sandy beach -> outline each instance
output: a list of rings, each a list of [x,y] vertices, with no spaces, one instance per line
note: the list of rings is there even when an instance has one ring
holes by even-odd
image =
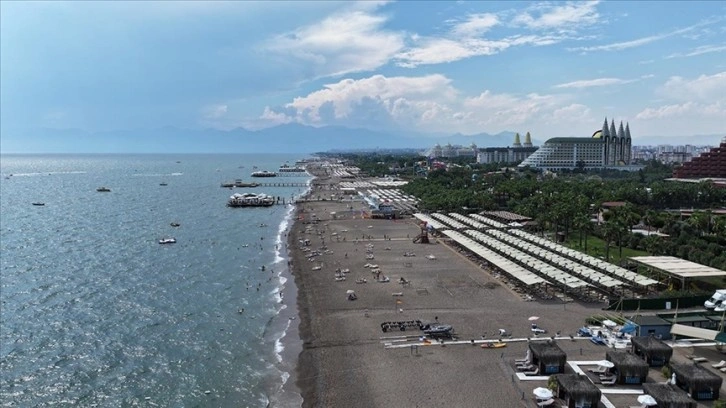
[[[519,381],[515,376],[514,359],[525,356],[528,342],[513,342],[500,349],[483,349],[477,345],[434,344],[422,347],[387,348],[385,344],[404,344],[394,336],[421,335],[420,330],[381,332],[381,322],[410,320],[435,321],[452,325],[459,340],[497,339],[498,328],[506,329],[515,337],[531,337],[529,316],[539,316],[538,324],[548,330],[548,337],[559,331],[562,335],[574,334],[587,316],[599,312],[603,304],[563,303],[559,301],[526,301],[508,287],[500,276],[441,239],[432,239],[430,244],[416,244],[411,241],[421,231],[415,219],[387,220],[362,218],[360,210],[368,210],[361,200],[311,201],[298,204],[296,218],[288,236],[291,265],[298,291],[299,333],[304,345],[298,360],[295,381],[301,390],[305,407],[533,407],[532,389],[546,385],[546,381]],[[606,349],[585,340],[576,341],[558,340],[558,344],[568,355],[568,360],[602,360]],[[366,264],[375,264],[390,281],[382,284]],[[330,196],[329,185],[312,190],[308,197]],[[637,405],[634,396],[620,397],[623,405]],[[335,280],[337,269],[348,269],[344,280]],[[347,290],[354,290],[358,300],[347,300]],[[321,251],[319,256],[307,257],[315,250]],[[405,285],[398,283],[402,277],[411,283]],[[335,179],[324,181],[334,186]],[[355,283],[364,278],[368,283]]]

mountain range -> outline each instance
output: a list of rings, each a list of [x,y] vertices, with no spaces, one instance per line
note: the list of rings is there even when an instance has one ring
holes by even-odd
[[[212,129],[183,129],[169,126],[160,128],[95,132],[73,129],[38,128],[30,130],[8,130],[3,132],[0,138],[0,150],[4,153],[237,153],[260,152],[309,153],[333,150],[348,150],[413,148],[426,149],[438,143],[442,145],[449,143],[469,146],[473,143],[480,147],[511,145],[514,139],[514,132],[503,132],[493,135],[485,133],[473,135],[431,135],[408,132],[404,133],[383,132],[360,128],[355,129],[337,126],[313,127],[296,124],[286,124],[259,130],[236,128],[228,131]]]
[[[0,152],[5,153],[248,153],[252,152],[309,153],[328,151],[414,148],[424,150],[438,144],[443,145],[447,144],[468,146],[473,143],[480,147],[500,147],[512,145],[515,132],[506,131],[495,134],[481,133],[472,135],[454,134],[450,135],[409,132],[396,132],[376,131],[363,128],[348,128],[339,126],[313,127],[297,124],[286,124],[258,130],[239,128],[229,130],[205,129],[184,129],[170,126],[152,129],[144,129],[92,132],[76,129],[39,128],[28,130],[3,130],[0,136]],[[717,135],[702,135],[680,138],[637,137],[637,145],[658,144],[688,144],[717,145],[722,137]],[[534,137],[533,142],[536,147],[545,140]],[[524,134],[520,140],[524,143]]]

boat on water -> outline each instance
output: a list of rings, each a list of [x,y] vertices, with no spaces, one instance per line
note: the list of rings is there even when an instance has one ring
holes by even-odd
[[[236,185],[235,184],[234,182],[223,182],[222,184],[221,182],[221,187],[224,188],[232,188]]]
[[[159,244],[173,244],[177,242],[175,238],[164,238],[159,240]]]
[[[180,224],[176,222],[172,222],[169,224],[173,227],[179,227],[180,225]]]
[[[290,166],[286,164],[283,164],[278,170],[278,172],[283,173],[305,173],[306,171],[305,167],[299,166]]]
[[[166,186],[169,184],[165,182],[163,182],[158,185],[162,186]]]
[[[249,183],[245,182],[240,179],[236,179],[234,183],[233,182],[234,187],[246,188],[249,187],[258,187],[259,185],[258,183],[254,183],[254,182]]]
[[[111,190],[110,188],[104,187],[99,187],[95,190],[98,192],[110,192]]]
[[[252,177],[277,177],[277,173],[268,171],[267,170],[264,170],[260,171],[256,171],[251,174]]]
[[[229,199],[226,206],[233,207],[257,207],[261,206],[265,207],[275,205],[275,197],[262,193],[257,194],[253,193],[244,193],[246,194],[234,193]]]
[[[33,202],[32,205],[37,206],[43,206],[46,204],[42,202]]]

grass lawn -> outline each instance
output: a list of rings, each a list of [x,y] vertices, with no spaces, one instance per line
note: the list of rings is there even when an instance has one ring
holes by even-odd
[[[586,253],[590,255],[605,260],[605,244],[603,240],[595,236],[588,236],[587,241],[587,251],[584,250],[584,240],[582,248],[579,244],[579,238],[577,234],[572,234],[569,240],[565,242],[565,245],[569,247]],[[644,251],[636,250],[625,247],[622,247],[622,253],[623,259],[627,260],[628,257],[635,256],[646,256],[651,255]],[[610,257],[609,262],[619,264],[621,259],[619,255],[619,251],[617,245],[610,245]]]

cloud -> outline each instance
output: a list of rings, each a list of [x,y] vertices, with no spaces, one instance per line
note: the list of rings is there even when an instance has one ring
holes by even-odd
[[[631,83],[637,81],[637,79],[632,79],[628,80],[616,78],[596,78],[598,79],[585,80],[581,80],[555,85],[554,88],[571,88],[580,89],[585,88],[605,86],[625,84]]]
[[[228,111],[228,106],[225,104],[219,104],[215,105],[211,105],[203,108],[202,113],[204,119],[218,119],[226,115]]]
[[[309,25],[275,37],[267,43],[267,49],[281,54],[285,54],[306,62],[313,67],[314,75],[319,77],[336,76],[357,72],[370,71],[385,65],[390,59],[404,47],[404,33],[391,31],[382,28],[389,18],[381,15],[376,15],[364,8],[336,13],[315,24]]]
[[[427,132],[449,132],[478,133],[484,131],[499,131],[528,126],[532,127],[541,122],[560,124],[564,121],[581,121],[591,113],[588,107],[566,101],[569,96],[557,95],[495,93],[487,89],[474,96],[464,96],[445,75],[409,76],[388,77],[377,75],[357,80],[347,79],[326,85],[321,89],[300,97],[281,107],[276,108],[266,107],[261,119],[268,119],[269,125],[292,122],[315,126],[332,125],[357,126],[380,129],[403,128]]]
[[[679,76],[670,77],[659,91],[663,94],[677,100],[692,99],[703,101],[710,101],[726,99],[726,71],[711,75],[701,75],[694,79],[689,80]]]
[[[647,108],[636,115],[636,119],[644,120],[663,119],[688,116],[691,117],[702,117],[721,118],[726,117],[726,104],[719,102],[709,104],[705,104],[694,102],[685,102],[687,103],[666,105],[656,108]]]
[[[665,58],[667,59],[678,58],[682,58],[702,55],[704,54],[718,52],[726,51],[726,43],[721,45],[703,45],[696,48],[686,53],[675,53],[670,55]]]
[[[452,31],[453,35],[466,37],[475,37],[483,34],[499,24],[500,24],[499,18],[494,14],[490,13],[482,13],[480,14],[472,14],[468,16],[464,22],[455,25]]]
[[[450,38],[418,38],[419,46],[411,48],[396,55],[396,65],[408,68],[412,68],[422,65],[448,63],[476,56],[484,56],[497,54],[511,47],[524,45],[543,46],[558,43],[565,39],[561,36],[547,35],[516,35],[497,40],[489,40],[473,38],[454,39]]]
[[[601,18],[596,9],[599,1],[585,1],[587,2],[569,3],[562,5],[554,6],[549,3],[541,3],[534,6],[528,10],[517,15],[513,18],[512,23],[516,25],[525,26],[531,29],[546,30],[557,29],[555,30],[571,31],[576,28],[596,23]]]
[[[703,21],[688,27],[664,33],[643,37],[627,41],[595,46],[589,46],[568,48],[569,51],[591,52],[596,51],[618,51],[645,45],[678,35],[687,33],[704,26],[712,24],[720,20],[711,19],[711,20]]]
[[[660,95],[677,102],[653,108],[649,107],[637,114],[636,118],[646,120],[685,116],[723,119],[726,115],[726,71],[710,75],[702,75],[693,79],[688,79],[678,76],[670,77],[657,91]]]

